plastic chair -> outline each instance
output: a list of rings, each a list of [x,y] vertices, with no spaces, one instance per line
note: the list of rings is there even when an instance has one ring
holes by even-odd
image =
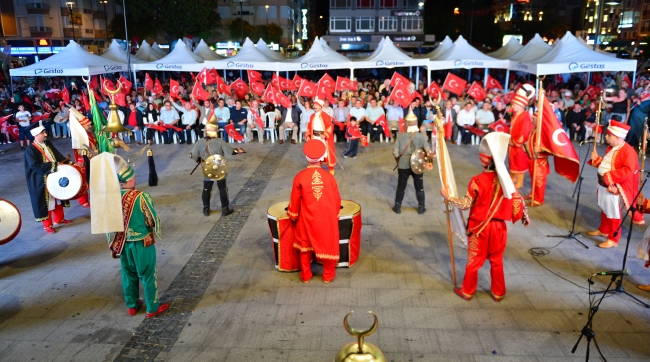
[[[275,121],[276,123],[277,114],[274,112],[269,112],[266,114],[267,118],[267,126],[264,130],[265,134],[269,132],[270,136],[266,138],[270,138],[272,143],[274,143],[276,136]]]

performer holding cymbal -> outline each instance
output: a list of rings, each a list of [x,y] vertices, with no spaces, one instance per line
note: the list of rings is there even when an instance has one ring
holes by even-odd
[[[34,214],[36,221],[42,221],[46,233],[52,234],[56,233],[52,226],[72,223],[72,220],[65,219],[63,207],[69,207],[69,201],[60,201],[54,198],[46,189],[46,179],[48,175],[57,171],[58,165],[65,164],[72,164],[72,162],[65,158],[47,139],[47,134],[44,126],[39,126],[30,130],[31,135],[34,137],[34,141],[27,148],[25,152],[25,161],[24,165],[27,184]]]
[[[601,223],[597,230],[586,232],[592,236],[607,236],[606,241],[597,245],[602,248],[610,248],[617,247],[622,232],[615,234],[619,226],[621,217],[620,200],[622,200],[626,209],[632,206],[636,207],[636,202],[633,198],[638,190],[638,176],[639,166],[637,160],[637,155],[633,147],[626,143],[625,139],[631,126],[615,121],[610,121],[605,138],[609,146],[604,157],[599,157],[595,145],[589,164],[598,168],[598,185],[597,189],[598,205],[601,210]],[[642,213],[636,211],[633,222],[638,225],[645,224]]]
[[[305,141],[308,141],[312,139],[320,139],[324,141],[327,147],[324,160],[328,167],[330,174],[335,175],[336,158],[334,138],[334,127],[333,118],[328,114],[322,111],[324,101],[316,97],[313,102],[313,108],[315,113],[311,115],[307,131],[305,137]]]

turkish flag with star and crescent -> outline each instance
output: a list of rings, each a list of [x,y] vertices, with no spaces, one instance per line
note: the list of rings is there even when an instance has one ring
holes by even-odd
[[[122,92],[127,94],[130,93],[132,86],[132,82],[130,82],[127,78],[122,75],[121,77],[120,75],[119,81],[121,85],[121,90]]]
[[[170,92],[169,90],[170,95],[174,100],[178,99],[178,92],[179,82],[173,79],[170,79]]]
[[[265,127],[264,122],[261,117],[258,111],[252,111],[253,115],[254,115],[254,119],[256,123],[260,130],[264,129]]]
[[[461,78],[449,72],[446,78],[442,88],[448,91],[457,95],[461,95],[467,84],[467,82]]]
[[[243,99],[245,95],[249,92],[249,88],[247,84],[240,78],[239,78],[229,86],[234,89],[235,93],[239,99]]]
[[[488,128],[496,132],[510,133],[510,131],[508,126],[504,120],[499,120],[489,125]]]
[[[252,70],[248,70],[248,75],[249,83],[252,82],[263,82],[262,76],[260,72]]]
[[[554,156],[555,171],[572,182],[576,182],[579,176],[580,170],[580,161],[572,142],[562,127],[555,114],[550,104],[546,99],[544,93],[540,92],[541,101],[543,105],[540,138],[539,146],[541,150]],[[536,134],[534,130],[529,139],[529,143],[534,142]],[[539,110],[537,114],[539,120]]]
[[[352,90],[352,81],[349,79],[345,77],[337,76],[335,88],[335,91],[345,91]]]
[[[442,96],[442,91],[436,81],[433,81],[426,90],[428,96],[433,98],[437,98]]]
[[[590,85],[584,90],[583,94],[588,94],[591,99],[596,99],[596,96],[597,98],[599,92],[597,88],[592,85]]]
[[[316,95],[317,85],[312,82],[305,79],[304,78],[301,82],[300,88],[298,90],[298,95],[300,96],[311,97],[315,97]]]
[[[158,78],[156,78],[154,84],[154,86],[153,91],[157,94],[162,94],[164,90],[163,87]]]
[[[198,81],[203,84],[211,84],[215,82],[215,80],[213,76],[213,73],[211,73],[204,67],[198,74],[194,80]]]
[[[387,121],[386,116],[383,114],[379,116],[379,117],[375,122],[375,124],[382,127],[382,130],[386,138],[390,138],[391,136],[391,131],[387,123]]]
[[[292,106],[290,98],[285,95],[282,91],[278,89],[274,89],[275,94],[274,95],[275,98],[277,102],[281,104],[283,108],[289,108]]]
[[[296,88],[299,89],[301,86],[303,80],[305,80],[296,74],[293,79],[293,82]]]
[[[325,73],[319,81],[319,85],[323,86],[328,88],[330,93],[334,92],[336,86],[336,82],[334,80],[329,74]]]
[[[393,87],[394,87],[399,84],[402,83],[407,86],[408,86],[410,82],[409,81],[408,79],[400,74],[396,71],[395,71],[390,81],[390,86]]]
[[[244,140],[244,138],[240,133],[235,130],[234,125],[235,124],[229,124],[224,127],[229,137],[233,138],[235,141],[239,141],[240,142]]]
[[[144,81],[145,89],[146,89],[150,91],[153,91],[153,82],[151,78],[148,73],[146,73],[145,78],[145,83]]]
[[[276,92],[271,84],[269,84],[264,92],[262,96],[264,100],[268,103],[273,104],[279,104],[276,102],[278,102],[275,97]]]
[[[330,87],[326,84],[329,84],[327,80],[323,80],[321,77],[321,81],[317,84],[317,88],[316,95],[319,99],[325,99],[329,100],[330,104],[332,104],[336,103],[336,99],[333,97],[332,93],[333,89],[329,88]],[[335,82],[331,84],[335,85]]]
[[[199,82],[195,82],[194,85],[192,92],[193,97],[198,100],[202,100],[204,101],[208,99],[209,99],[209,94],[203,87]]]
[[[413,96],[408,92],[407,85],[408,84],[400,83],[394,87],[392,92],[390,95],[390,99],[392,99],[400,105],[404,109],[408,108],[413,100]]]
[[[66,104],[70,104],[70,94],[65,85],[64,85],[62,93],[61,91],[61,96],[63,100]]]
[[[485,91],[481,85],[481,84],[475,81],[471,86],[468,91],[468,95],[478,102],[482,101],[486,98],[486,94]]]
[[[265,88],[263,83],[254,81],[250,83],[250,88],[253,93],[259,96],[260,96],[265,93],[264,92]]]
[[[216,79],[217,89],[220,94],[232,95],[232,89],[228,84],[227,86],[226,82],[220,77]]]
[[[495,78],[488,74],[486,87],[488,90],[497,89],[503,90],[503,88],[502,86]]]
[[[503,95],[502,100],[503,104],[506,105],[510,103],[515,96],[515,92],[510,92]]]

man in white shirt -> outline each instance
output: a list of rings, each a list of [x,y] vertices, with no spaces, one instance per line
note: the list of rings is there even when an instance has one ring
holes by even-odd
[[[260,128],[257,122],[257,118],[261,119],[265,127],[266,125],[266,114],[263,108],[259,106],[258,100],[251,100],[250,105],[249,111],[247,114],[247,122],[248,126],[246,129],[247,138],[249,142],[253,140],[252,129],[256,129],[258,134],[259,143],[262,144],[264,137],[264,128]]]
[[[21,149],[24,149],[24,141],[26,140],[28,148],[30,145],[30,138],[28,134],[27,130],[31,123],[32,116],[30,112],[25,110],[24,105],[20,104],[18,107],[18,110],[15,115],[15,118],[18,123],[19,127],[19,137]]]
[[[485,99],[487,100],[483,102],[482,107],[476,114],[476,122],[478,127],[482,129],[487,129],[489,125],[495,121],[493,112],[490,109],[491,104],[487,101],[490,99]]]
[[[173,108],[170,100],[166,100],[163,107],[160,112],[160,118],[161,122],[167,125],[176,126],[177,128],[180,118],[180,117],[176,109]],[[162,133],[166,145],[172,143],[174,131],[175,130],[171,128],[167,128],[167,132]]]
[[[345,106],[345,100],[339,100],[336,106],[333,111],[333,116],[332,118],[341,123],[347,126],[348,117],[350,112],[349,108]],[[334,132],[337,137],[337,141],[341,142],[345,141],[345,128],[341,129],[337,126],[334,127]]]
[[[349,111],[349,115],[357,119],[363,134],[366,135],[368,134],[368,123],[362,121],[366,121],[366,110],[362,106],[362,101],[356,99],[354,105]]]
[[[388,126],[392,129],[394,128],[398,130],[397,132],[399,133],[399,119],[403,117],[404,112],[401,106],[395,104],[394,100],[389,99],[388,104],[383,105],[387,112],[387,118]]]
[[[476,118],[475,114],[472,110],[473,106],[471,102],[466,102],[464,108],[457,115],[456,125],[461,135],[461,144],[467,144],[470,142],[471,134],[466,128],[467,126],[471,126],[475,124],[475,120]],[[454,139],[454,143],[456,142],[457,136]]]
[[[329,102],[327,99],[324,99],[324,104],[322,108],[322,111],[329,115],[329,116],[333,118],[334,116],[334,111]]]
[[[181,117],[180,127],[185,131],[180,133],[181,138],[180,143],[181,144],[185,143],[187,139],[187,144],[191,144],[192,139],[191,134],[192,130],[195,129],[198,117],[197,111],[193,108],[193,104],[189,101],[185,101],[182,107],[174,101],[172,104],[178,111],[183,113]]]
[[[370,102],[366,110],[366,119],[369,124],[369,129],[371,142],[375,142],[379,141],[381,133],[383,132],[382,126],[375,122],[383,115],[385,115],[383,108],[377,105],[377,100],[373,98]]]
[[[219,99],[217,104],[219,106],[214,109],[215,117],[217,121],[219,128],[223,129],[229,123],[230,117],[230,109],[225,106],[225,102],[223,99]],[[223,136],[223,140],[227,142],[228,140],[226,132],[224,130]]]

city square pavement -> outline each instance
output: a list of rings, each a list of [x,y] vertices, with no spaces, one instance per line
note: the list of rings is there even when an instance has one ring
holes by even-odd
[[[105,235],[91,235],[89,212],[74,202],[65,215],[75,223],[58,228],[55,235],[44,234],[41,223],[35,223],[25,182],[22,152],[16,144],[1,147],[8,153],[1,155],[0,197],[15,203],[23,215],[23,228],[16,239],[0,247],[0,361],[123,361],[136,360],[197,361],[331,361],[340,347],[354,340],[342,327],[343,316],[354,309],[350,322],[355,328],[368,328],[373,322],[367,311],[375,312],[379,320],[379,330],[365,340],[379,347],[390,361],[584,361],[586,340],[571,352],[588,315],[587,278],[598,271],[621,269],[626,244],[606,251],[595,246],[603,239],[586,236],[579,238],[589,249],[573,241],[551,238],[546,235],[566,234],[570,228],[576,199],[570,198],[575,186],[553,172],[549,175],[545,206],[529,209],[532,225],[509,224],[508,246],[504,258],[508,294],[500,304],[491,300],[488,262],[479,272],[479,289],[471,302],[454,295],[445,217],[439,193],[440,183],[436,167],[425,175],[426,213],[418,216],[414,189],[410,181],[400,216],[392,212],[397,173],[393,171],[392,143],[373,143],[354,159],[342,159],[336,175],[342,198],[356,201],[362,206],[362,236],[360,260],[354,267],[338,269],[336,278],[329,286],[321,283],[320,268],[315,266],[315,278],[308,284],[301,283],[297,273],[276,272],[267,217],[268,206],[288,200],[294,175],[306,166],[300,145],[271,143],[244,145],[247,154],[232,157],[229,164],[228,188],[236,213],[222,219],[216,186],[212,200],[213,214],[206,218],[201,211],[201,170],[189,175],[195,164],[189,159],[190,145],[153,145],[160,185],[149,188],[146,157],[135,158],[136,150],[118,152],[135,162],[139,190],[151,192],[162,221],[162,239],[156,242],[160,299],[171,304],[169,311],[150,321],[142,312],[130,318],[122,296],[119,261],[111,258]],[[650,310],[621,294],[605,297],[592,325],[599,347],[608,361],[647,361],[650,357]],[[595,198],[596,171],[586,166],[576,231],[588,231],[598,226],[600,214]],[[636,245],[646,228],[634,227],[627,263],[632,275],[625,278],[624,289],[649,304],[650,293],[636,289],[636,283],[650,284],[650,273],[636,257]],[[471,176],[481,172],[476,146],[449,146],[459,190],[464,191]],[[458,283],[462,281],[467,251],[455,244],[454,249]],[[69,139],[53,140],[64,155],[71,153]],[[533,247],[548,248],[548,255],[535,257],[528,252]],[[595,290],[603,290],[610,277],[596,277]],[[591,360],[601,360],[592,342]],[[340,156],[346,145],[340,142],[336,150]],[[587,145],[578,150],[585,157]]]

